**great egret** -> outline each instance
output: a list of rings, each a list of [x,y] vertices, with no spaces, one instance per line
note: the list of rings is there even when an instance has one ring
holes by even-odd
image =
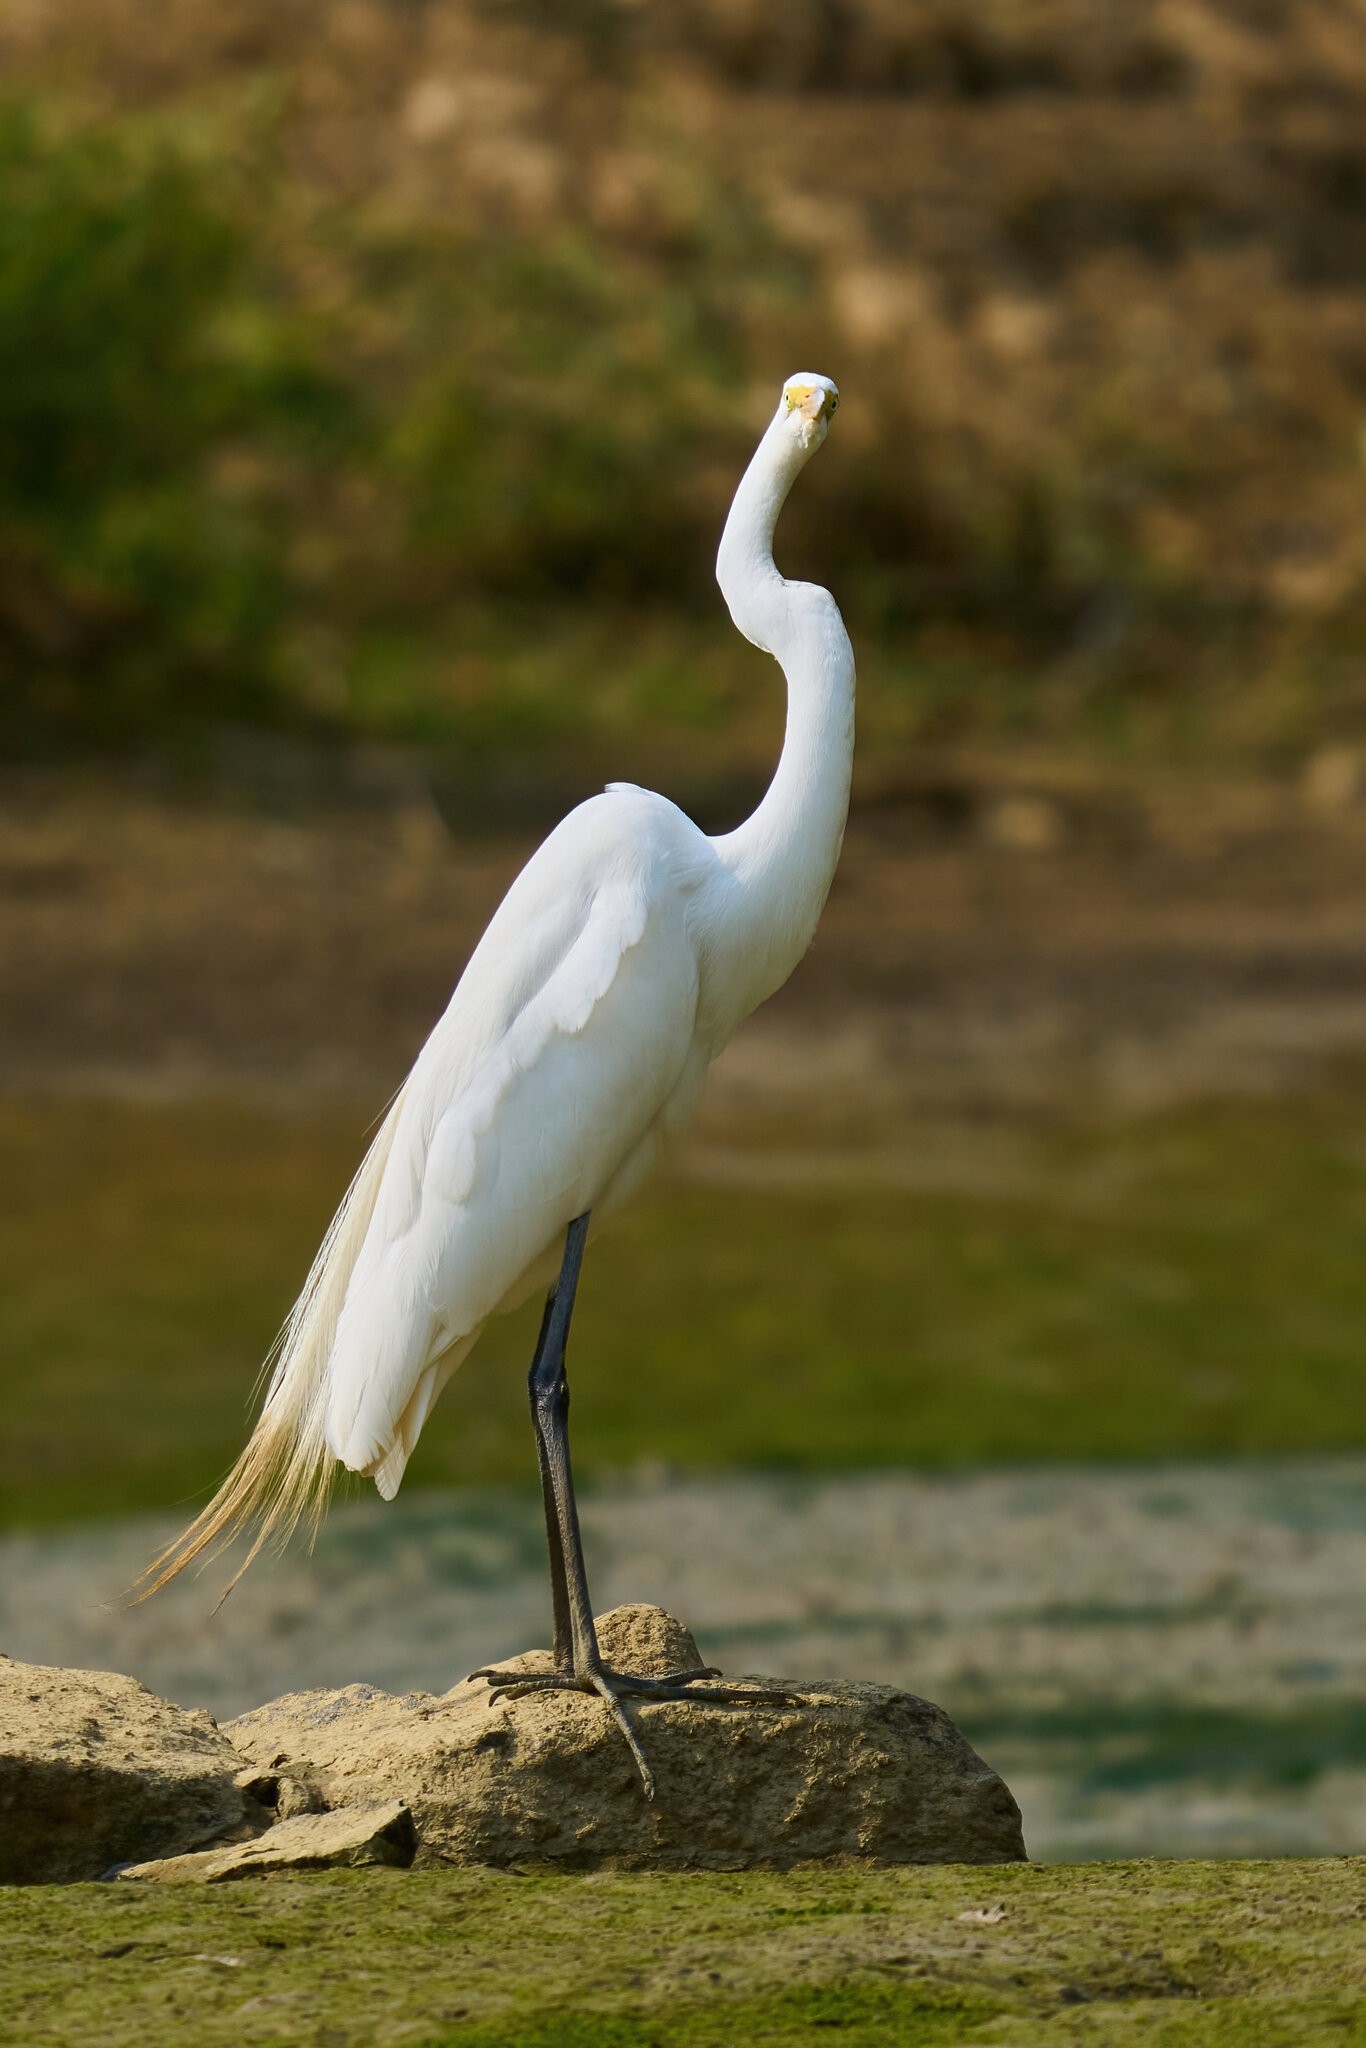
[[[285,1330],[260,1416],[246,1448],[212,1502],[148,1572],[153,1591],[212,1544],[257,1524],[248,1565],[268,1538],[320,1513],[336,1465],[371,1476],[385,1499],[395,1495],[428,1413],[491,1315],[517,1305],[535,1286],[551,1285],[529,1381],[549,1540],[554,1622],[554,1674],[480,1673],[511,1693],[557,1686],[601,1694],[631,1746],[649,1793],[652,1777],[621,1704],[624,1697],[726,1700],[757,1695],[699,1684],[719,1675],[706,1668],[654,1679],[606,1670],[596,1642],[571,1475],[565,1350],[589,1225],[625,1202],[692,1114],[708,1067],[743,1019],[782,984],[808,948],[836,869],[847,813],[853,747],[855,662],[838,607],[825,589],[781,577],[771,556],[775,523],[794,480],[824,439],[839,396],[830,378],[806,373],[791,378],[736,493],[719,546],[717,579],[739,632],[782,664],[789,694],[780,766],[758,810],[734,832],[708,838],[666,797],[619,783],[573,810],[513,881],[387,1117],[329,1229]]]

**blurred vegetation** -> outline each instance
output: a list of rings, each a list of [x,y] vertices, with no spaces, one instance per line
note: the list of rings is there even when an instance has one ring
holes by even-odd
[[[690,1468],[817,1469],[1324,1451],[1361,1445],[1359,1383],[1366,1317],[1359,1251],[1366,1225],[1362,1095],[1349,1079],[1301,1102],[1236,1102],[1037,1136],[1034,1176],[976,1194],[767,1186],[766,1192],[674,1182],[604,1235],[589,1265],[574,1333],[576,1463],[590,1476],[664,1458]],[[7,1425],[0,1451],[0,1522],[16,1525],[185,1503],[216,1481],[244,1440],[253,1374],[285,1312],[362,1144],[357,1119],[315,1112],[293,1119],[206,1104],[164,1109],[52,1102],[4,1107],[1,1137],[10,1166],[0,1198],[0,1347],[8,1362]],[[523,1386],[537,1309],[494,1321],[427,1427],[411,1473],[413,1483],[534,1482]],[[640,1373],[640,1332],[648,1331],[649,1373]]]
[[[266,145],[250,160],[143,120],[60,124],[15,105],[0,111],[0,171],[10,202],[0,223],[0,527],[5,543],[0,602],[0,704],[11,737],[95,742],[223,718],[385,719],[397,669],[398,722],[424,727],[421,682],[457,600],[626,602],[650,596],[661,561],[677,564],[676,597],[697,589],[705,563],[688,559],[693,523],[680,451],[716,445],[720,393],[742,370],[729,325],[683,247],[668,286],[642,290],[589,245],[566,237],[533,248],[466,234],[424,239],[383,227],[346,236],[347,291],[339,307],[310,306],[286,285],[271,217],[281,188]],[[313,221],[311,254],[325,259],[337,222]]]
[[[292,597],[280,559],[290,507],[269,467],[267,451],[307,462],[311,440],[344,418],[344,395],[330,386],[310,342],[271,308],[252,265],[241,209],[216,191],[211,166],[136,124],[115,122],[65,128],[13,103],[0,111],[0,477],[0,690],[7,723],[22,734],[101,740],[166,718],[259,714],[271,706],[272,646]],[[241,464],[248,447],[258,452],[258,474],[241,485]]]
[[[991,722],[1225,743],[1272,754],[1366,722],[1366,26],[1304,6],[1097,7],[1088,0],[943,0],[911,10],[872,0],[786,10],[781,33],[741,0],[696,0],[663,13],[612,0],[564,11],[521,0],[361,0],[325,14],[240,0],[228,11],[187,8],[154,39],[113,9],[80,0],[62,11],[13,11],[0,25],[0,655],[0,736],[11,748],[68,750],[247,723],[530,748],[593,728],[743,718],[729,629],[708,581],[714,540],[735,477],[784,373],[816,362],[846,386],[837,447],[788,517],[788,559],[836,585],[866,658],[871,744]],[[517,687],[524,660],[554,672],[554,690]]]

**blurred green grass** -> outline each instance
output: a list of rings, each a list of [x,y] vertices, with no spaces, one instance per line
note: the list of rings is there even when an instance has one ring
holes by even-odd
[[[692,1467],[819,1468],[1324,1451],[1363,1443],[1360,1363],[1366,1344],[1366,1097],[1328,1084],[1312,1098],[1242,1101],[1034,1136],[1032,1175],[972,1194],[799,1184],[750,1190],[669,1179],[599,1243],[588,1266],[572,1345],[576,1457],[588,1476],[661,1459]],[[150,1507],[190,1506],[229,1464],[246,1431],[251,1381],[364,1142],[360,1117],[341,1111],[287,1117],[236,1106],[153,1107],[58,1100],[0,1107],[0,1328],[8,1409],[0,1456],[0,1518],[13,1527]],[[533,1480],[522,1380],[537,1318],[532,1305],[491,1327],[429,1424],[411,1473],[419,1484]]]

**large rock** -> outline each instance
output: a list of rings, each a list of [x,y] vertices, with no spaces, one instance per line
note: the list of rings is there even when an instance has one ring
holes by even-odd
[[[249,1833],[260,1810],[235,1781],[243,1761],[205,1711],[183,1712],[124,1675],[26,1665],[0,1655],[0,1883],[67,1882],[101,1878],[116,1864],[185,1852],[236,1829]]]
[[[1012,1795],[937,1707],[885,1684],[821,1682],[794,1687],[799,1705],[707,1705],[701,1700],[628,1706],[657,1779],[656,1798],[647,1803],[633,1759],[601,1700],[559,1691],[492,1703],[487,1683],[465,1680],[447,1694],[391,1696],[366,1685],[289,1695],[227,1724],[225,1731],[258,1773],[257,1791],[269,1799],[272,1773],[295,1803],[347,1808],[400,1798],[413,1810],[420,1863],[733,1868],[845,1857],[891,1862],[999,1862],[1024,1858],[1020,1816]],[[700,1660],[688,1631],[656,1608],[618,1608],[597,1623],[604,1655],[617,1668],[655,1674]],[[549,1667],[546,1652],[512,1661],[527,1672]]]

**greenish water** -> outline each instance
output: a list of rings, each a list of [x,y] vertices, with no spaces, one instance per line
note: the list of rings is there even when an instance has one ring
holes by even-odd
[[[767,1158],[762,1188],[669,1180],[600,1242],[588,1265],[572,1351],[577,1463],[591,1477],[661,1460],[688,1468],[815,1469],[1334,1451],[1364,1442],[1361,1366],[1366,1348],[1366,1097],[1327,1085],[1313,1098],[1232,1103],[1027,1137],[1024,1174],[978,1176],[971,1193],[860,1186],[844,1166],[827,1189]],[[184,1503],[203,1495],[241,1445],[255,1373],[364,1144],[364,1116],[342,1109],[286,1118],[260,1108],[35,1101],[0,1105],[0,1346],[6,1362],[7,1426],[0,1447],[0,1520],[11,1527]],[[410,1476],[418,1485],[532,1480],[522,1381],[535,1327],[535,1307],[492,1326],[429,1424]]]

